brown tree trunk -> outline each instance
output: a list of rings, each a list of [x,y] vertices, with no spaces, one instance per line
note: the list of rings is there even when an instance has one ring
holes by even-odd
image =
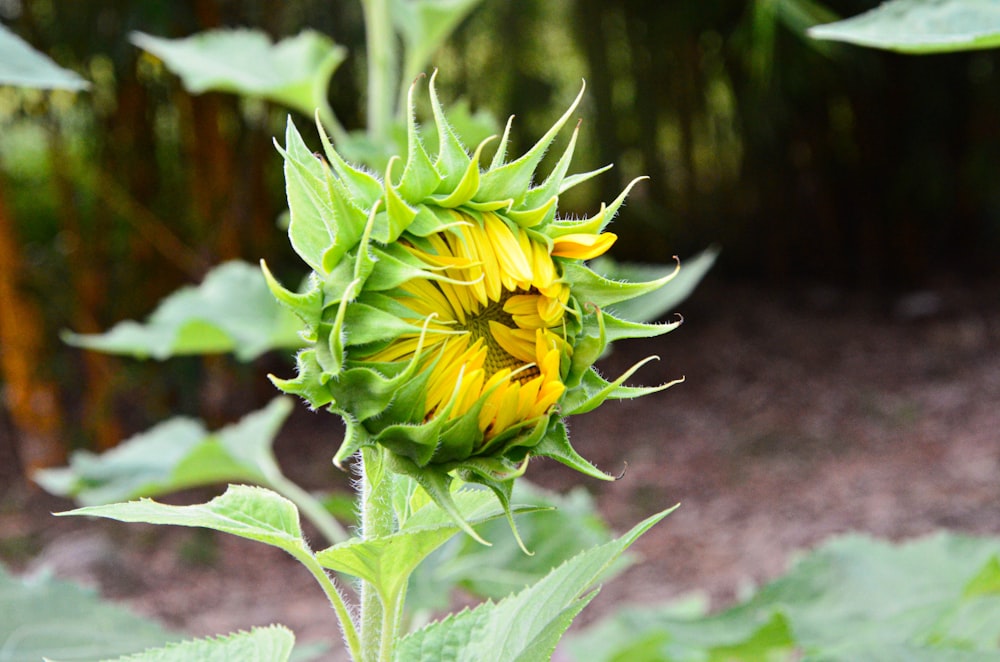
[[[71,322],[73,330],[84,333],[99,333],[103,331],[94,314],[105,307],[108,288],[106,247],[93,236],[104,236],[103,227],[89,237],[84,229],[76,201],[77,196],[72,172],[60,156],[65,150],[57,129],[50,130],[50,156],[60,218],[73,250],[68,252],[68,264],[75,296]],[[83,354],[84,386],[80,391],[84,426],[93,436],[99,449],[109,449],[121,440],[122,434],[113,411],[114,381],[113,359],[107,355],[86,350]]]
[[[12,216],[4,201],[4,182],[0,179],[0,376],[2,380],[2,401],[10,416],[15,432],[14,447],[25,474],[30,475],[33,470],[57,464],[64,460],[64,447],[59,443],[62,426],[57,386],[39,374],[39,367],[45,364],[44,327],[41,313],[36,305],[23,292],[20,286],[22,271],[19,246]]]

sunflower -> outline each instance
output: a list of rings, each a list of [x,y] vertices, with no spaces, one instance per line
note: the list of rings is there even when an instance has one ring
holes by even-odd
[[[556,211],[561,193],[604,170],[568,175],[577,135],[575,130],[552,171],[538,184],[533,183],[542,156],[573,113],[584,92],[524,156],[507,161],[510,120],[487,167],[480,160],[491,138],[469,151],[450,127],[431,78],[429,89],[438,149],[429,152],[415,119],[414,98],[417,83],[410,89],[406,155],[390,159],[382,178],[345,161],[319,127],[325,158],[318,160],[289,121],[283,153],[290,215],[289,235],[292,246],[312,270],[306,290],[294,293],[281,286],[264,266],[271,291],[303,320],[306,346],[297,356],[298,376],[289,380],[271,378],[279,388],[339,414],[346,424],[345,439],[333,460],[339,465],[364,446],[377,445],[389,451],[392,470],[414,477],[450,513],[448,486],[455,476],[490,486],[506,505],[512,481],[524,471],[530,456],[549,456],[595,478],[610,478],[577,454],[568,441],[563,417],[591,410],[608,399],[637,397],[666,387],[623,386],[643,361],[612,382],[604,379],[592,367],[611,340],[654,336],[672,330],[677,324],[646,324],[617,318],[608,307],[662,287],[672,276],[641,284],[608,280],[587,267],[586,261],[604,254],[618,238],[605,229],[637,180],[589,219],[562,219]]]
[[[564,320],[571,288],[562,280],[554,257],[592,258],[604,253],[617,239],[613,233],[565,237],[549,246],[493,212],[477,214],[452,210],[455,224],[420,241],[405,240],[400,243],[415,257],[443,272],[447,280],[416,278],[402,285],[396,299],[413,313],[408,319],[415,325],[429,319],[428,334],[423,344],[419,333],[404,334],[366,359],[378,362],[411,360],[422,345],[430,373],[425,400],[425,418],[431,418],[447,407],[449,419],[462,416],[483,400],[477,419],[485,444],[516,424],[546,416],[565,392],[563,358],[572,354]]]

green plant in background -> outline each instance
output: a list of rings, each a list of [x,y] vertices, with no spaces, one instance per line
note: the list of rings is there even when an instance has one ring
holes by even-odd
[[[897,545],[854,534],[833,539],[799,560],[786,575],[760,588],[753,596],[717,614],[706,615],[704,601],[697,598],[668,605],[633,607],[621,610],[566,642],[575,659],[597,662],[669,662],[693,660],[974,660],[996,660],[1000,644],[1000,538],[984,539],[945,533]]]

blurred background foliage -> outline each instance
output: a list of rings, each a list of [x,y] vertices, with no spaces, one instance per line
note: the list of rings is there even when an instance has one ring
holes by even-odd
[[[1000,238],[1000,86],[997,51],[915,57],[809,40],[803,31],[810,25],[870,9],[875,0],[760,0],[744,3],[705,1],[487,0],[469,16],[435,59],[443,99],[467,99],[472,110],[517,117],[513,149],[523,151],[547,128],[586,78],[588,86],[576,166],[580,172],[613,162],[616,168],[560,201],[565,213],[585,214],[615,197],[630,179],[646,173],[652,180],[635,188],[620,224],[616,258],[661,263],[717,243],[723,250],[716,273],[785,288],[815,283],[890,293],[920,288],[943,274],[972,278],[996,276]],[[28,468],[57,463],[71,446],[104,447],[177,411],[198,414],[214,427],[269,399],[272,388],[258,376],[263,368],[287,370],[274,356],[244,366],[227,357],[181,359],[154,366],[64,347],[57,338],[61,329],[96,333],[123,319],[144,318],[159,299],[228,258],[265,259],[286,282],[294,282],[296,260],[276,225],[285,207],[280,160],[271,138],[282,135],[286,110],[217,92],[192,97],[160,62],[128,42],[131,30],[175,39],[214,27],[255,26],[280,39],[308,27],[329,35],[351,53],[332,78],[331,105],[347,130],[364,125],[364,31],[360,6],[355,0],[74,2],[0,0],[0,20],[36,48],[92,82],[91,91],[79,94],[0,88],[0,225],[9,241],[0,247],[3,277],[26,305],[15,314],[18,335],[33,339],[28,355],[18,356],[47,395],[31,405],[48,426],[40,437],[10,448],[15,462]],[[1,432],[11,433],[15,425],[5,418]]]

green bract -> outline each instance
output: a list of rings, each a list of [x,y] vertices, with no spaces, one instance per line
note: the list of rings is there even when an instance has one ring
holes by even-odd
[[[510,120],[488,166],[481,160],[491,138],[469,151],[447,122],[431,76],[429,88],[438,145],[431,149],[418,129],[414,109],[415,82],[408,95],[407,154],[390,159],[383,178],[345,162],[319,127],[326,159],[314,155],[289,121],[284,149],[291,245],[313,271],[305,292],[284,289],[264,266],[271,292],[304,322],[303,337],[309,345],[297,357],[298,376],[289,380],[271,378],[279,388],[342,416],[348,431],[333,461],[339,466],[363,446],[378,445],[388,450],[392,470],[414,477],[440,505],[460,520],[448,494],[453,477],[488,485],[507,506],[512,481],[523,473],[531,456],[548,456],[594,478],[611,479],[576,453],[569,442],[562,417],[591,410],[606,400],[637,397],[670,386],[630,387],[622,385],[648,358],[614,381],[606,381],[591,367],[613,339],[656,336],[674,329],[678,323],[650,324],[616,318],[605,307],[657,290],[677,273],[650,282],[630,283],[607,279],[587,267],[584,261],[603,254],[617,238],[605,230],[636,180],[592,217],[579,220],[558,218],[558,198],[564,191],[607,169],[568,176],[578,130],[574,131],[555,167],[540,183],[533,184],[539,162],[580,101],[583,93],[527,153],[508,162]]]

